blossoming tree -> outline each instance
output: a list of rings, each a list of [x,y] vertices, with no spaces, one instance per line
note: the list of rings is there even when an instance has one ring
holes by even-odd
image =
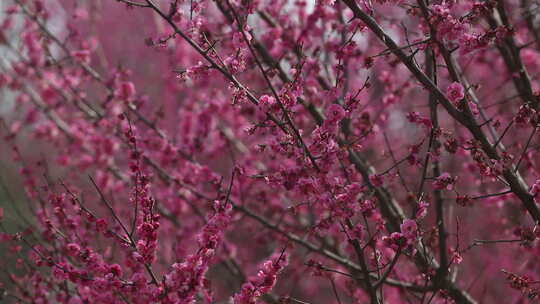
[[[0,302],[19,303],[521,303],[535,300],[539,293],[540,160],[538,130],[540,123],[540,94],[538,83],[540,68],[539,2],[535,0],[213,0],[3,0],[0,21],[1,158],[19,169],[15,181],[0,173],[4,202],[0,210],[1,250]]]

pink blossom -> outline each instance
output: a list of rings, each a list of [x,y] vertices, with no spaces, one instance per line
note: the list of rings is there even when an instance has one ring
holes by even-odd
[[[446,92],[446,94],[449,100],[455,104],[462,100],[465,96],[464,89],[462,85],[458,82],[454,82],[448,86]]]
[[[463,258],[459,251],[456,249],[452,248],[451,250],[450,248],[451,262],[451,263],[456,264],[461,264],[461,263],[463,260]]]
[[[536,180],[536,181],[531,188],[530,193],[534,198],[537,203],[540,199],[540,179]]]
[[[379,175],[370,175],[369,178],[370,182],[376,187],[379,187],[383,185],[383,177]]]
[[[125,81],[120,83],[118,88],[116,92],[117,97],[122,100],[130,101],[135,95],[135,87],[133,83],[128,81]]]
[[[488,303],[532,301],[540,296],[538,249],[540,227],[540,193],[538,142],[540,86],[537,80],[540,67],[534,27],[519,15],[535,9],[516,1],[428,1],[420,6],[400,0],[196,1],[100,1],[83,1],[5,0],[0,19],[0,53],[4,54],[0,77],[0,164],[0,197],[15,208],[0,209],[2,266],[0,289],[4,298],[23,303],[158,303],[162,304],[291,302],[316,303],[420,303]]]
[[[416,214],[416,218],[419,219],[425,218],[427,214],[427,210],[430,204],[428,202],[424,201],[420,201],[418,205],[418,208]]]
[[[273,97],[268,95],[264,95],[259,98],[259,105],[262,111],[263,110],[264,112],[268,112],[272,110],[276,107],[277,103],[276,99]]]
[[[91,55],[89,50],[78,50],[80,51],[76,51],[72,52],[72,56],[73,56],[77,59],[86,64],[89,64],[90,62],[90,55]]]
[[[247,283],[243,284],[240,292],[234,295],[233,299],[235,304],[256,304],[258,298],[272,290],[277,280],[277,276],[287,264],[287,257],[283,252],[278,255],[275,255],[270,259],[264,262],[256,277],[251,277]]]
[[[327,119],[332,122],[338,122],[344,118],[346,113],[342,106],[341,106],[338,104],[331,104],[327,111]]]
[[[435,189],[442,190],[442,189],[451,190],[453,189],[456,178],[451,176],[448,172],[444,172],[446,173],[443,173],[438,177],[436,179],[432,184],[433,185]]]
[[[384,236],[382,239],[383,243],[386,247],[390,248],[395,251],[397,251],[401,248],[405,247],[406,243],[407,243],[407,239],[402,233],[398,232],[394,232],[389,236]]]
[[[73,257],[79,255],[81,249],[79,245],[74,243],[71,243],[67,245],[68,254]]]
[[[409,239],[415,239],[417,234],[418,227],[416,221],[411,219],[407,219],[403,221],[403,222],[400,226],[401,231],[406,238]]]

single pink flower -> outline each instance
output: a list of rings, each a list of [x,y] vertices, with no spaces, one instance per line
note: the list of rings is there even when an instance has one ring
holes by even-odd
[[[346,113],[343,107],[337,104],[331,104],[328,109],[326,115],[327,113],[327,119],[332,122],[338,122],[342,120],[345,116]]]
[[[415,239],[417,235],[418,227],[417,222],[411,219],[405,219],[401,225],[400,226],[401,231],[406,238],[409,239]]]
[[[446,91],[446,96],[447,94],[448,99],[454,103],[456,103],[463,99],[465,96],[465,92],[463,87],[460,83],[456,82],[453,82],[453,83],[449,85]]]

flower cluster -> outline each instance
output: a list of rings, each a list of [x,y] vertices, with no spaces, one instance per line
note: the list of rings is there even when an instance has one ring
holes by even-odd
[[[525,275],[520,276],[503,270],[506,275],[506,278],[512,289],[516,289],[527,295],[528,298],[532,300],[536,299],[540,295],[540,291],[532,284],[537,283],[533,279]]]
[[[417,224],[415,220],[410,219],[406,219],[400,226],[401,232],[394,232],[389,236],[385,236],[382,240],[386,246],[396,251],[404,249],[415,251],[414,246],[418,239],[419,233]]]
[[[0,241],[0,301],[22,303],[155,303],[257,303],[261,302],[312,303],[438,303],[519,302],[523,296],[537,297],[532,272],[524,276],[507,273],[507,285],[500,270],[539,269],[540,163],[538,159],[540,120],[540,46],[535,1],[424,1],[282,0],[262,1],[144,0],[86,1],[1,0],[0,5]]]
[[[461,100],[465,97],[464,90],[463,86],[459,83],[458,82],[454,82],[447,87],[447,89],[446,93],[450,101],[451,101],[456,105],[458,105]]]
[[[164,278],[164,283],[166,303],[194,303],[198,291],[202,289],[208,292],[208,287],[206,283],[205,275],[208,270],[211,260],[215,254],[222,240],[223,234],[230,222],[230,214],[232,207],[227,201],[218,201],[214,201],[214,207],[215,213],[209,220],[198,237],[200,246],[196,253],[188,256],[184,262],[172,264],[172,269]]]
[[[278,274],[287,266],[287,255],[283,252],[276,254],[270,259],[264,262],[257,275],[249,279],[249,282],[243,284],[239,293],[235,294],[233,300],[235,304],[256,304],[258,298],[272,290],[276,283]]]
[[[433,183],[433,187],[436,189],[441,190],[445,189],[446,190],[452,190],[456,181],[456,177],[452,177],[448,172],[445,172],[438,176]]]

